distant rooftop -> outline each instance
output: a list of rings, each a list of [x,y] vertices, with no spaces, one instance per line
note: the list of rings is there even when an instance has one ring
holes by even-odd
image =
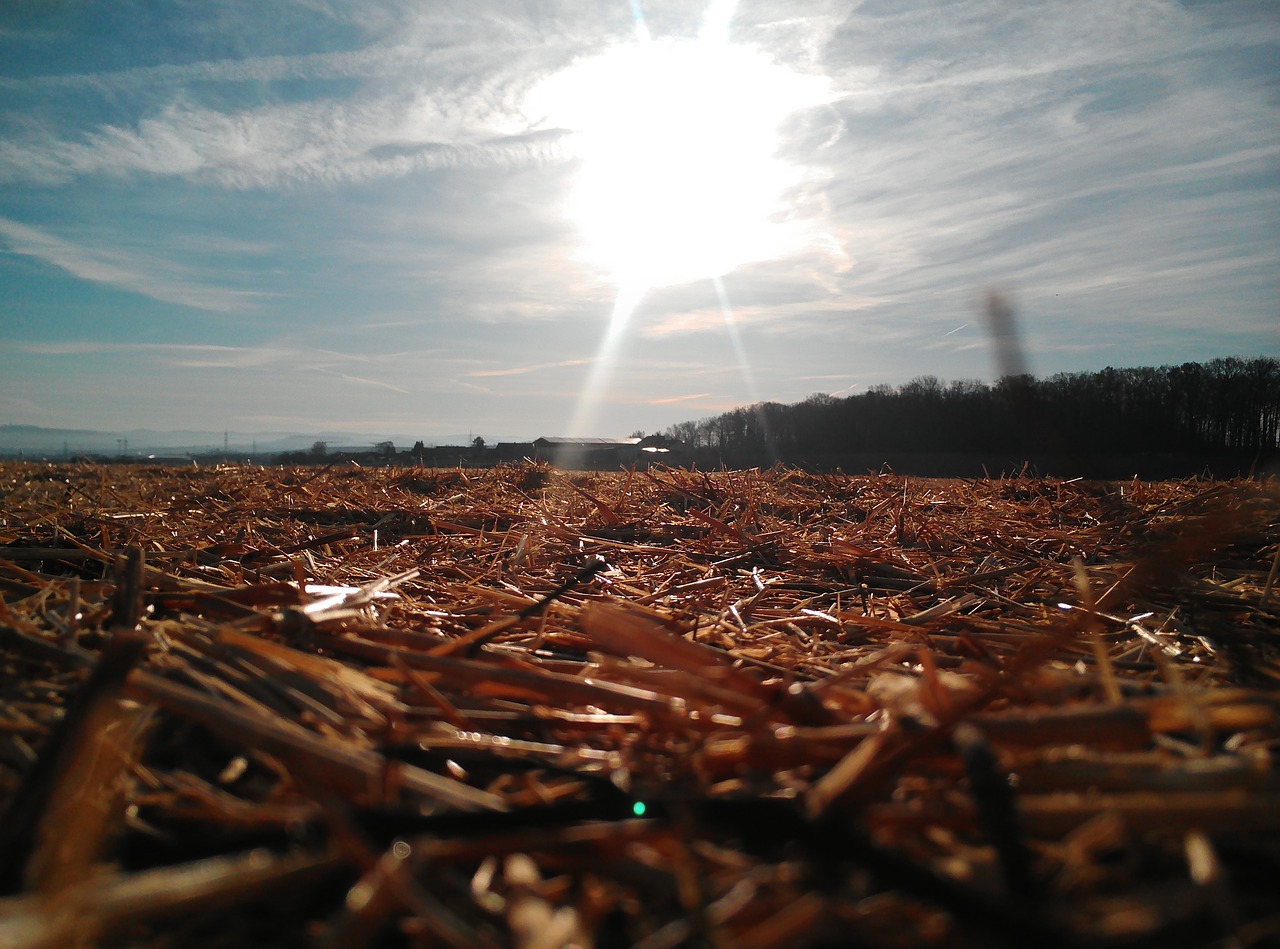
[[[581,438],[550,436],[543,436],[535,440],[534,444],[550,446],[578,446],[589,447],[598,446],[602,447],[609,446],[630,446],[639,444],[642,439],[633,437],[625,438],[611,438],[589,437]]]

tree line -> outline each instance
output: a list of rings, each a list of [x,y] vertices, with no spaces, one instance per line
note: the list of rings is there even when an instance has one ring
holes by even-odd
[[[842,398],[816,393],[798,404],[763,403],[695,421],[674,424],[664,433],[689,445],[703,456],[730,466],[810,463],[814,460],[868,452],[1019,453],[1024,455],[1123,456],[1157,453],[1270,457],[1280,443],[1280,359],[1230,357],[1173,366],[1107,369],[1096,372],[1062,373],[1041,380],[1029,375],[1007,376],[992,384],[967,380],[945,383],[934,376],[920,376],[898,387],[882,385]]]

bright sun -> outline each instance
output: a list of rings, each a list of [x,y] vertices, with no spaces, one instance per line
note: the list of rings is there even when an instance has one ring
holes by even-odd
[[[777,156],[779,127],[788,114],[823,101],[825,87],[818,77],[800,75],[773,62],[758,50],[727,42],[727,15],[711,18],[697,41],[640,39],[575,64],[542,84],[530,98],[529,111],[558,126],[575,130],[582,164],[569,210],[586,238],[590,260],[608,269],[621,289],[638,294],[649,288],[720,276],[748,261],[775,259],[795,240],[795,229],[786,223],[786,192],[797,184],[798,171]]]

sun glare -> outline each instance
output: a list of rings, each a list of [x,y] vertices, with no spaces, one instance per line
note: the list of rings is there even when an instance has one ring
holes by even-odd
[[[698,39],[639,39],[576,64],[545,82],[531,97],[530,107],[552,124],[575,130],[581,166],[569,209],[583,234],[589,261],[606,268],[620,287],[648,288],[719,276],[748,261],[773,259],[786,251],[795,234],[785,221],[785,194],[797,181],[797,171],[777,156],[779,126],[788,114],[821,101],[824,90],[818,77],[800,75],[775,63],[756,49],[727,42],[727,17],[717,7]]]
[[[618,289],[612,315],[569,424],[569,434],[592,434],[628,323],[648,289],[708,279],[715,285],[732,349],[749,389],[754,392],[754,382],[721,276],[749,262],[777,259],[800,247],[807,235],[788,213],[787,197],[802,181],[801,171],[780,157],[780,127],[790,114],[828,100],[825,78],[793,72],[754,48],[728,42],[729,26],[736,8],[734,0],[712,0],[698,39],[651,39],[635,0],[637,39],[576,63],[540,84],[526,101],[526,113],[540,124],[574,130],[581,164],[568,209],[583,235],[586,259],[609,272]]]

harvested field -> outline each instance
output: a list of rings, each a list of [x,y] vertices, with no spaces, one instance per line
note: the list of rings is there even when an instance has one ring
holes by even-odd
[[[188,469],[0,464],[0,943],[4,946],[519,946],[1264,946],[1280,939],[1280,588],[1280,488],[1273,482],[1110,483],[821,476],[789,471],[576,474],[527,465],[492,469]]]

